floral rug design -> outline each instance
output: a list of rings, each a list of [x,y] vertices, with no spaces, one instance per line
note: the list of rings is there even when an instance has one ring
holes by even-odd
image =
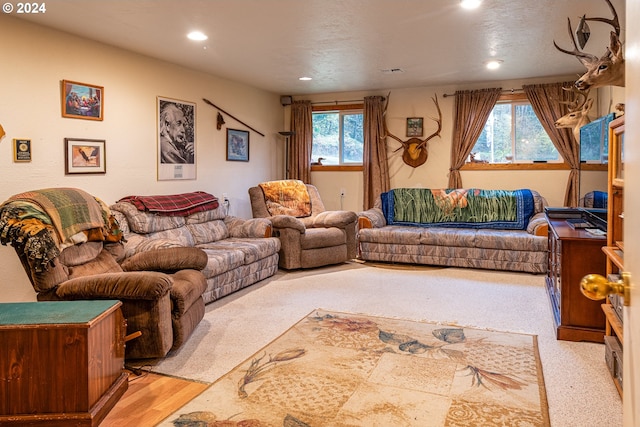
[[[490,331],[406,320],[315,310],[256,354],[211,385],[206,391],[168,419],[169,424],[178,427],[207,426],[287,427],[316,426],[549,426],[548,410],[536,336],[523,334]]]

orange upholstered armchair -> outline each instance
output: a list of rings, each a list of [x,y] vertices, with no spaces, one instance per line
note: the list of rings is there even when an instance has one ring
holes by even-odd
[[[279,237],[281,244],[279,267],[286,269],[311,268],[344,262],[356,257],[356,236],[357,214],[349,211],[326,211],[316,187],[297,180],[267,181],[249,189],[253,218],[267,218],[271,220],[275,236]]]

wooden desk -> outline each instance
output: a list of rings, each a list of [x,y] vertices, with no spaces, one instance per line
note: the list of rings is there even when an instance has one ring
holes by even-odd
[[[549,262],[546,280],[546,286],[553,313],[558,340],[604,342],[605,326],[605,316],[600,306],[601,302],[588,299],[580,292],[580,281],[585,275],[593,273],[604,275],[606,270],[605,257],[601,247],[606,246],[606,238],[592,235],[582,229],[574,229],[566,223],[565,219],[548,219],[550,224],[549,231]]]
[[[49,427],[76,426],[97,426],[128,388],[127,375],[124,371],[124,341],[126,326],[118,300],[87,301],[12,303],[0,304],[0,426],[45,426]]]

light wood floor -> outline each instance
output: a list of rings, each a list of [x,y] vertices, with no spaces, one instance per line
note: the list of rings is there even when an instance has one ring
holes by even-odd
[[[140,375],[129,373],[129,388],[100,425],[100,427],[153,427],[205,390],[210,384],[190,381],[172,377],[144,372]]]

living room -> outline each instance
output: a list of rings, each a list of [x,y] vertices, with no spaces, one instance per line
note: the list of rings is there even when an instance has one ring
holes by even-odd
[[[7,134],[0,142],[3,151],[1,200],[23,191],[51,187],[79,187],[111,204],[128,195],[172,194],[200,190],[230,198],[230,213],[244,219],[252,217],[247,189],[263,181],[283,178],[284,138],[278,133],[289,128],[289,107],[281,104],[281,95],[293,95],[295,100],[307,99],[316,102],[348,101],[374,95],[389,96],[388,123],[392,132],[403,135],[406,117],[425,117],[425,134],[430,132],[430,118],[437,114],[430,97],[437,95],[443,112],[443,128],[440,136],[429,143],[429,159],[424,166],[415,169],[403,164],[397,157],[391,159],[391,187],[447,188],[450,163],[454,98],[442,96],[456,91],[500,87],[506,90],[519,89],[525,84],[574,80],[576,72],[553,76],[432,85],[428,80],[421,86],[367,90],[344,90],[319,93],[279,93],[158,59],[39,25],[36,20],[24,20],[4,13],[0,18],[0,48],[4,60],[0,122]],[[158,180],[157,137],[157,97],[164,97],[196,104],[197,127],[196,179],[178,180]],[[563,206],[569,172],[567,168],[534,170],[529,166],[519,169],[461,171],[464,186],[470,188],[533,188],[545,197],[551,206]],[[312,173],[311,183],[318,187],[328,209],[364,210],[362,172],[316,170]],[[61,80],[81,82],[100,86],[104,92],[104,117],[100,122],[61,117]],[[64,138],[85,138],[105,141],[106,172],[98,175],[65,174]],[[0,250],[0,267],[4,273],[2,302],[35,301],[35,294],[13,249],[2,246]],[[236,117],[257,131],[250,130],[250,156],[248,162],[227,161],[225,153],[227,144],[225,128],[249,130]],[[606,115],[616,103],[625,101],[624,88],[598,90],[594,116]],[[11,142],[14,138],[31,140],[31,162],[15,162]],[[216,129],[216,109],[204,102],[204,97],[232,114],[224,114],[225,127]],[[540,42],[544,49],[564,59],[554,48],[551,38]],[[200,55],[202,47],[185,45],[185,51]],[[624,2],[614,2],[623,18]],[[47,4],[52,14],[56,4]],[[491,274],[480,272],[488,281]]]

